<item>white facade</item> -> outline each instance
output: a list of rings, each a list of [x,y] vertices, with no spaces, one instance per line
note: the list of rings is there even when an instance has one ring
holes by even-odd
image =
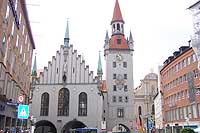
[[[85,61],[81,59],[81,55],[77,55],[77,51],[73,49],[72,45],[68,47],[61,46],[60,51],[56,51],[56,57],[52,56],[52,61],[48,63],[48,67],[45,67],[43,71],[37,79],[35,84],[33,84],[33,95],[31,107],[30,106],[31,114],[36,120],[36,125],[42,121],[47,121],[54,125],[58,133],[63,132],[67,126],[68,123],[73,122],[81,123],[88,127],[98,128],[99,133],[101,130],[102,113],[103,105],[102,97],[98,87],[98,81],[99,77],[93,77],[93,71],[89,72],[89,67],[85,65]],[[64,116],[63,115],[59,115],[58,111],[58,107],[59,91],[63,88],[69,89],[69,114]],[[86,115],[82,116],[79,115],[79,97],[81,93],[86,93],[87,97],[87,111]],[[49,98],[49,105],[48,116],[41,115],[42,99],[42,95],[48,92]],[[64,75],[66,75],[66,81],[64,81]]]
[[[158,91],[154,100],[155,114],[155,125],[156,129],[163,129],[163,120],[162,105],[163,105],[162,102],[162,93],[160,87],[160,73],[158,76]],[[162,67],[163,66],[159,66],[158,70],[160,70],[157,72],[161,72],[160,71]]]

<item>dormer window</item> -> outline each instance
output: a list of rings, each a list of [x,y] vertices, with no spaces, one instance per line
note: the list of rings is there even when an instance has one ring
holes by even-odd
[[[121,44],[121,39],[117,39],[117,44]]]

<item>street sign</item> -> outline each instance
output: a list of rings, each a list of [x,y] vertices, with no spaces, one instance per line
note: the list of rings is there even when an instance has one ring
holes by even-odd
[[[18,118],[21,119],[28,119],[29,115],[29,106],[27,105],[19,105],[18,108]]]
[[[24,99],[24,96],[22,95],[21,94],[18,98],[18,102],[22,103]]]
[[[148,126],[151,131],[154,127],[153,122],[152,120],[151,120],[149,120]]]

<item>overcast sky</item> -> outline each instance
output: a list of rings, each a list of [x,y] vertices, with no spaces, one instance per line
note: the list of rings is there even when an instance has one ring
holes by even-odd
[[[103,55],[104,38],[107,30],[111,36],[111,28],[110,24],[113,14],[115,0],[40,0],[27,0],[27,5],[31,24],[36,46],[37,60],[37,65],[38,69],[42,69],[49,64],[47,62],[52,60],[52,56],[56,56],[56,51],[60,49],[60,45],[63,45],[63,40],[66,28],[67,18],[69,18],[69,22],[70,42],[80,55],[83,55],[87,65],[89,65],[90,71],[92,71],[96,74],[98,59],[98,51],[102,51],[102,57],[104,76],[105,80],[105,61]],[[133,56],[134,68],[133,67],[134,75],[134,87],[136,87],[140,84],[140,80],[146,75],[152,71],[158,74],[158,65],[162,65],[167,58],[182,45],[188,45],[188,41],[193,33],[192,17],[190,11],[186,9],[197,0],[119,0],[119,2],[123,18],[125,22],[125,36],[128,37],[131,30],[134,40],[134,52]]]

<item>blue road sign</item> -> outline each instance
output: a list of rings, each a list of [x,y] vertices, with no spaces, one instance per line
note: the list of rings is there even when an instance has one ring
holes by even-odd
[[[149,125],[148,126],[151,131],[154,127],[153,122],[154,121],[149,120],[149,124],[148,122]]]
[[[21,103],[18,107],[18,118],[21,119],[28,119],[29,115],[29,106],[27,105],[21,105]]]

